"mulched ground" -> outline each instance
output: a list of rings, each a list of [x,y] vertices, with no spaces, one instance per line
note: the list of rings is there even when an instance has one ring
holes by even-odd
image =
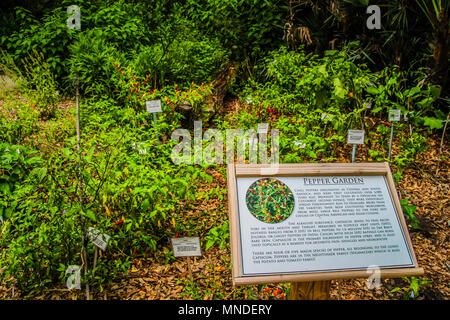
[[[202,257],[191,258],[189,265],[187,259],[179,258],[167,264],[161,263],[165,259],[163,251],[153,258],[145,257],[136,261],[128,275],[104,288],[103,292],[93,292],[93,299],[162,299],[287,299],[289,284],[270,284],[257,286],[233,287],[231,277],[230,250],[228,245],[224,250],[214,247],[203,253]],[[433,135],[429,140],[430,147],[429,151],[421,155],[416,164],[406,169],[398,187],[398,191],[401,197],[407,197],[410,204],[417,206],[416,216],[420,221],[421,230],[410,232],[419,265],[424,268],[425,273],[420,280],[431,280],[432,283],[421,288],[419,299],[450,299],[449,279],[450,264],[448,257],[450,252],[449,237],[450,218],[449,213],[449,160],[448,142],[444,146],[442,155],[438,153],[441,138]],[[389,293],[396,287],[405,288],[409,286],[407,282],[401,279],[383,279],[379,289],[369,290],[366,284],[366,279],[359,279],[332,281],[330,299],[352,300],[359,299],[382,300],[386,299],[393,300],[402,299],[402,292]],[[191,210],[186,216],[186,221],[197,222],[207,228],[227,223],[228,211],[226,193],[223,200],[215,198],[206,199],[202,198],[191,205]],[[69,291],[62,283],[30,299],[85,299],[84,291]],[[212,168],[208,172],[213,178],[213,183],[201,186],[198,191],[204,192],[217,187],[226,188],[226,178],[219,170]],[[0,286],[0,299],[21,299],[20,292],[16,292],[13,298],[11,290]],[[233,111],[237,112],[238,107],[233,102]],[[200,237],[205,234],[207,230],[199,233]],[[193,277],[189,278],[189,267]]]

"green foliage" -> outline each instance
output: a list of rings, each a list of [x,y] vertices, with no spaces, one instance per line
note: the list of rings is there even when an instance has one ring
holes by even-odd
[[[222,224],[222,225],[211,228],[208,232],[205,238],[206,242],[206,250],[217,244],[218,245],[220,249],[224,249],[228,244],[230,236],[228,223],[227,223]]]
[[[375,76],[374,83],[378,84],[366,88],[367,102],[373,102],[374,105],[371,111],[374,115],[382,111],[386,112],[390,109],[400,109],[403,114],[407,113],[410,119],[417,125],[424,119],[423,116],[431,111],[433,104],[440,94],[440,87],[427,83],[421,87],[417,86],[408,86],[407,82],[408,76],[408,72],[401,72],[397,66],[387,67]]]
[[[410,205],[408,205],[408,199],[405,198],[400,200],[403,212],[408,222],[409,226],[415,230],[419,230],[421,229],[419,225],[420,221],[415,215],[416,210],[417,210],[416,206]]]
[[[4,102],[6,103],[2,106],[9,112],[0,114],[0,129],[2,133],[0,137],[0,142],[6,142],[12,144],[21,144],[30,136],[39,131],[40,127],[38,124],[38,119],[39,113],[37,110],[25,105],[16,99],[12,99]]]
[[[158,87],[162,87],[169,84],[177,83],[186,85],[193,81],[198,83],[203,82],[209,82],[218,71],[227,59],[227,54],[225,50],[221,48],[220,44],[217,40],[213,41],[202,38],[204,39],[177,39],[170,44],[168,48],[164,48],[163,44],[158,44],[148,47],[144,47],[134,61],[133,66],[139,76],[152,75],[152,80],[157,82]]]
[[[89,95],[104,95],[111,96],[116,89],[115,83],[113,75],[115,75],[113,65],[114,57],[116,54],[116,47],[106,42],[104,31],[97,29],[92,29],[80,34],[76,42],[69,46],[70,57],[68,60],[70,67],[69,81],[77,76],[80,82],[80,87],[83,92]]]
[[[398,287],[390,291],[391,293],[396,292],[403,292],[403,298],[404,300],[415,299],[419,296],[421,288],[433,282],[430,280],[420,280],[419,278],[415,277],[408,278],[406,277],[401,278],[408,283],[409,287],[400,288]]]
[[[41,52],[51,68],[51,72],[55,74],[58,80],[61,81],[64,74],[66,74],[67,64],[64,58],[66,56],[67,48],[76,31],[68,29],[66,24],[67,14],[62,9],[56,9],[44,15],[42,21],[38,21],[31,12],[21,7],[17,7],[15,13],[15,20],[18,25],[18,30],[4,36],[0,39],[0,46],[13,56],[14,61],[22,68],[21,61],[29,56],[27,55],[34,50]]]
[[[260,70],[260,74],[267,79],[265,83],[251,82],[253,89],[248,88],[247,92],[253,99],[253,103],[257,105],[264,100],[265,105],[270,104],[277,107],[277,110],[290,113],[320,109],[324,111],[330,108],[337,107],[340,112],[345,113],[351,111],[362,104],[361,98],[363,89],[371,84],[371,78],[369,72],[363,65],[357,66],[348,59],[349,50],[357,44],[353,43],[349,45],[348,49],[341,51],[328,51],[323,59],[316,56],[307,56],[306,52],[302,50],[298,52],[289,51],[284,47],[271,53],[264,61],[264,69]]]
[[[226,49],[231,50],[232,60],[246,63],[250,58],[254,60],[259,57],[268,50],[276,48],[282,43],[283,33],[284,18],[287,11],[283,1],[258,1],[246,0],[242,1],[232,0],[223,1],[219,0],[209,0],[205,2],[200,2],[196,0],[191,0],[186,3],[185,10],[189,17],[203,33],[215,37],[220,34],[221,41]]]
[[[57,84],[48,62],[44,60],[43,54],[33,50],[33,55],[30,54],[28,58],[24,59],[23,63],[25,70],[25,84],[28,90],[27,91],[28,100],[40,111],[40,115],[44,118],[51,118],[55,116],[56,108],[58,102],[56,88],[57,88]]]
[[[0,177],[0,191],[5,195],[11,195],[27,177],[35,165],[40,164],[41,159],[33,154],[37,151],[28,151],[25,147],[18,145],[11,145],[7,143],[0,143],[0,169],[2,174]],[[39,173],[41,177],[43,173]]]

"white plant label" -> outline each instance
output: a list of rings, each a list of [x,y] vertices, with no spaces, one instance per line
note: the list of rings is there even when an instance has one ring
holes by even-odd
[[[368,102],[364,102],[364,107],[365,105],[366,109],[371,109],[372,107],[372,103]]]
[[[185,237],[181,238],[173,238],[171,239],[173,248],[174,256],[177,257],[200,256],[201,256],[201,250],[199,237]]]
[[[0,216],[0,223],[2,223],[3,225],[4,221],[1,215]]]
[[[90,227],[88,229],[88,236],[92,243],[102,250],[103,251],[105,251],[107,247],[110,237],[110,236],[106,234],[103,234],[98,230],[94,228]]]
[[[400,121],[401,119],[401,110],[397,109],[392,109],[390,110],[389,111],[389,116],[388,118],[390,122]]]
[[[364,135],[365,131],[363,130],[349,130],[348,133],[347,143],[350,144],[364,144]]]
[[[161,100],[152,100],[150,101],[146,101],[146,108],[147,112],[152,113],[162,112],[161,104]]]
[[[67,267],[66,274],[73,274],[67,279],[66,283],[67,287],[70,291],[72,289],[76,289],[80,290],[81,289],[80,282],[80,267],[76,265],[71,265]]]
[[[268,129],[269,125],[268,123],[260,123],[258,124],[257,133],[260,134],[266,134],[268,133]]]

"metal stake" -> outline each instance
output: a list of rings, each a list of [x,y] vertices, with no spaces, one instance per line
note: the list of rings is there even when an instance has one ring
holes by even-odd
[[[352,157],[352,163],[354,163],[355,159],[357,145],[355,144],[353,144]]]
[[[80,119],[79,96],[79,81],[78,77],[75,78],[76,86],[76,122],[77,144],[78,166],[81,164],[81,159],[80,142],[81,138],[80,131]],[[85,262],[84,266],[84,270],[85,276],[88,272],[87,257],[87,253],[85,232],[84,219],[82,215],[82,229],[83,227],[82,238],[83,245],[82,252],[83,258]],[[83,207],[82,186],[82,181],[81,176],[80,167],[78,167],[78,178],[79,182],[78,186],[79,190],[79,196],[80,206]],[[90,293],[89,284],[90,283],[86,282],[86,299],[90,301]]]

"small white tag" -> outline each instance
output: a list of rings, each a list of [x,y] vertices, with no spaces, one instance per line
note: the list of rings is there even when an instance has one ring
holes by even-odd
[[[350,144],[364,144],[364,130],[349,130],[348,132],[348,136],[347,143]]]
[[[400,121],[401,115],[401,110],[397,109],[392,109],[390,110],[389,111],[389,116],[388,118],[390,122]]]
[[[149,101],[146,101],[146,108],[147,112],[151,113],[162,112],[161,104],[161,100],[153,100]]]
[[[366,109],[371,109],[372,107],[372,103],[368,102],[364,102],[364,107],[365,105]]]
[[[1,215],[0,216],[0,221],[3,225],[4,221]]]
[[[88,236],[90,239],[92,243],[102,250],[105,251],[107,247],[110,238],[107,234],[103,234],[98,230],[94,228],[90,227],[88,229]]]
[[[294,144],[300,148],[302,149],[306,147],[306,143],[303,142],[303,140],[297,140],[299,141],[294,141]]]
[[[267,134],[269,125],[268,123],[260,123],[258,124],[257,133],[262,134]]]
[[[176,257],[199,256],[201,256],[201,251],[199,237],[185,237],[181,238],[173,238],[171,239],[173,248],[174,256]]]

